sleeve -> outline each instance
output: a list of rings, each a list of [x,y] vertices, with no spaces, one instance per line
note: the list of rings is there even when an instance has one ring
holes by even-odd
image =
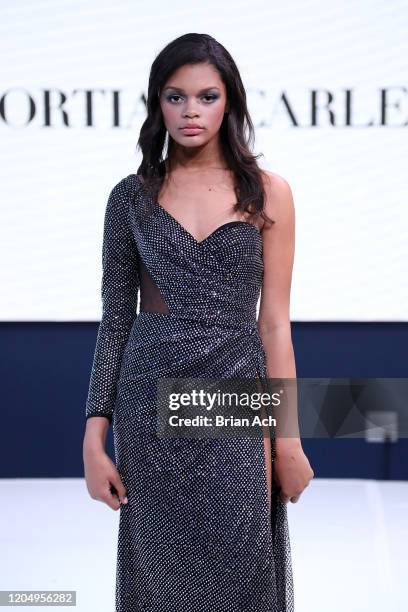
[[[103,234],[101,295],[102,301],[102,316],[98,331],[89,385],[85,414],[86,419],[93,416],[106,416],[112,422],[122,358],[126,343],[136,316],[139,287],[138,251],[131,229],[128,215],[130,199],[124,178],[112,190],[109,195],[105,213]]]

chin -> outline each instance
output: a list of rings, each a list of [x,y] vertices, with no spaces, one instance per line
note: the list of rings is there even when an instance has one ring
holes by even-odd
[[[180,139],[173,138],[174,142],[181,146],[189,148],[192,147],[200,146],[204,145],[208,142],[208,138],[204,140],[201,136],[202,135],[198,135],[196,136],[191,136]]]

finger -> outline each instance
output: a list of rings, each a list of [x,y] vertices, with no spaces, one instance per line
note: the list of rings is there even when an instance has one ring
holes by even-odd
[[[107,488],[103,490],[103,491],[100,495],[96,496],[96,499],[106,504],[114,510],[118,510],[120,507],[120,502],[114,490],[111,489],[109,482]]]
[[[120,477],[118,473],[117,472],[112,475],[111,479],[111,483],[114,487],[116,489],[116,493],[121,503],[125,504],[129,502],[128,501],[126,494],[126,490]]]
[[[279,496],[280,500],[284,503],[287,504],[290,498],[287,494],[286,496],[282,491],[280,491]]]
[[[103,500],[110,508],[116,511],[121,507],[121,505],[119,500],[117,497],[110,494],[108,497]]]
[[[281,486],[278,479],[277,478],[273,478],[272,483],[272,490],[276,490],[274,491],[278,494],[278,498],[284,503],[287,503],[290,497],[283,494]]]

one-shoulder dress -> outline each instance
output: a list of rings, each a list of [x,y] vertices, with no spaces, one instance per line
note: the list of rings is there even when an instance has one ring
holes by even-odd
[[[263,437],[191,438],[174,439],[157,436],[157,381],[163,377],[223,378],[246,377],[267,378],[266,355],[258,330],[256,310],[263,279],[262,237],[256,225],[245,221],[228,221],[200,242],[151,195],[137,174],[131,174],[118,182],[109,193],[105,214],[102,256],[102,317],[98,331],[86,405],[86,418],[105,415],[113,425],[116,466],[127,492],[128,502],[120,507],[116,568],[116,612],[291,612],[295,607],[287,508],[273,485],[271,507],[268,498],[264,445]],[[275,456],[275,445],[272,437],[272,462]]]

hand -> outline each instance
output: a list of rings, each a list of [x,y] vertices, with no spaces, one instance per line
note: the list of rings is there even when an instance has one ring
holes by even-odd
[[[115,465],[107,453],[102,449],[94,449],[88,448],[84,444],[84,469],[87,488],[90,495],[93,499],[104,502],[114,510],[118,510],[122,504],[128,503],[126,492],[118,471]]]
[[[306,456],[303,451],[300,442],[288,438],[282,439],[276,441],[276,454],[273,465],[274,478],[280,490],[279,495],[280,499],[285,503],[289,501],[296,503],[299,499],[302,492],[309,484],[311,479],[314,477],[314,473]]]

